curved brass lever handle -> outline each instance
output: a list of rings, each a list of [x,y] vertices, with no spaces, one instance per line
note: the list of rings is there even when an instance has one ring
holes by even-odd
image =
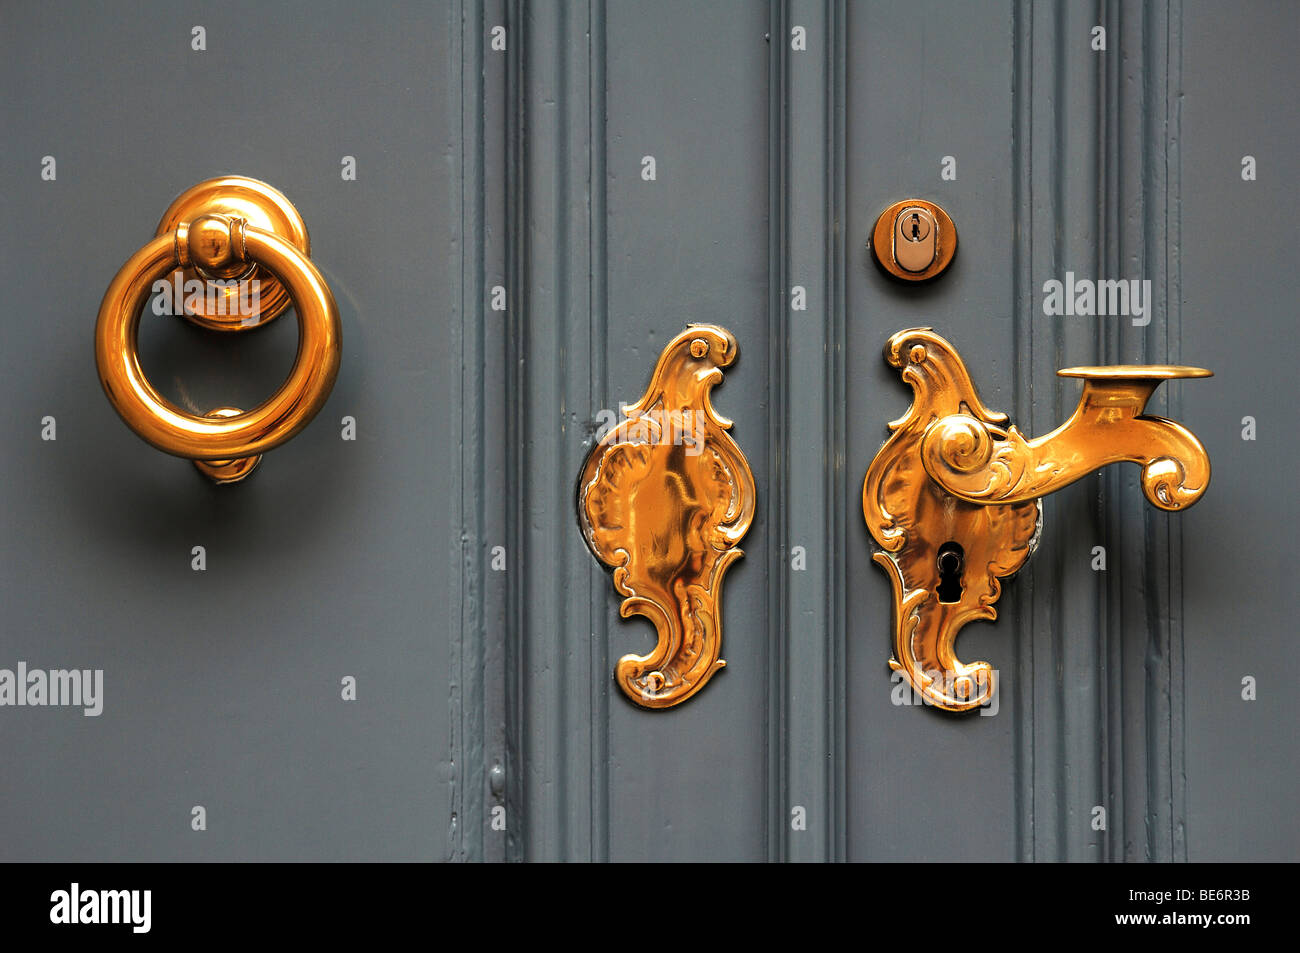
[[[694,696],[725,663],[721,658],[721,585],[726,569],[744,553],[736,548],[751,524],[755,506],[755,483],[744,455],[727,432],[732,423],[714,412],[709,393],[738,355],[736,338],[721,326],[690,325],[665,346],[643,397],[623,411],[625,418],[592,448],[578,480],[578,516],[589,550],[613,572],[614,587],[623,597],[621,616],[644,615],[655,625],[659,642],[649,655],[624,655],[615,666],[615,682],[632,701],[646,708],[667,708]]]
[[[192,459],[200,470],[218,483],[237,482],[250,474],[264,452],[296,435],[320,411],[332,388],[340,365],[341,331],[337,307],[326,282],[307,256],[306,228],[286,198],[266,184],[237,176],[205,181],[182,194],[164,216],[157,236],[127,260],[111,283],[100,306],[95,335],[97,365],[105,393],[125,422],[142,438],[164,452]],[[167,402],[144,376],[136,349],[141,310],[157,281],[180,267],[216,286],[217,295],[193,296],[184,316],[205,327],[236,332],[265,324],[293,303],[297,311],[300,337],[297,357],[287,380],[269,400],[247,412],[224,406],[200,417]],[[259,281],[256,310],[242,316],[223,302],[238,292],[239,281]]]
[[[892,669],[901,672],[926,704],[956,712],[989,704],[995,691],[994,669],[988,662],[963,663],[955,656],[954,643],[959,630],[971,620],[994,620],[1002,581],[1020,569],[1034,551],[1043,527],[1040,498],[1109,463],[1129,460],[1143,466],[1143,491],[1153,504],[1170,511],[1188,507],[1203,495],[1210,478],[1209,454],[1193,434],[1178,423],[1144,413],[1146,402],[1162,380],[1211,376],[1202,368],[1163,366],[1080,367],[1058,371],[1061,376],[1085,379],[1080,403],[1067,423],[1041,438],[1026,440],[1002,413],[989,410],[982,403],[963,361],[949,342],[925,327],[898,332],[886,343],[885,358],[915,390],[909,413],[890,424],[891,435],[868,468],[863,489],[864,518],[881,549],[873,558],[890,576],[894,604]]]
[[[1143,413],[1148,399],[1162,380],[1213,376],[1211,371],[1193,367],[1155,365],[1147,366],[1079,367],[1060,370],[1058,376],[1083,378],[1085,382],[1079,404],[1069,420],[1050,434],[1028,441],[1012,426],[1007,431],[961,412],[939,419],[927,430],[921,444],[921,457],[928,475],[948,493],[974,503],[1024,503],[1054,492],[1107,464],[1126,461],[1143,465],[1142,485],[1149,502],[1164,510],[1179,510],[1196,503],[1209,484],[1210,466],[1206,449],[1190,431],[1174,421]]]

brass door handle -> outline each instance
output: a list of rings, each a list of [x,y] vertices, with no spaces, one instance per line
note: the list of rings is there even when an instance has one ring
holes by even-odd
[[[1210,371],[1200,368],[1164,365],[1120,366],[1062,368],[1057,375],[1085,380],[1077,410],[1065,424],[1043,437],[1027,440],[1013,426],[1006,430],[966,413],[951,414],[935,421],[925,432],[919,452],[927,472],[947,493],[970,502],[1011,504],[1032,501],[1057,490],[1110,463],[1127,461],[1142,465],[1142,487],[1150,502],[1163,510],[1179,510],[1199,500],[1209,483],[1210,467],[1205,449],[1191,432],[1173,421],[1144,414],[1146,402],[1162,380],[1212,376]]]
[[[1043,526],[1040,498],[1107,464],[1125,461],[1141,464],[1143,492],[1155,506],[1172,511],[1187,508],[1201,497],[1209,484],[1210,464],[1204,445],[1181,424],[1143,412],[1152,392],[1163,380],[1212,376],[1203,368],[1160,365],[1068,368],[1057,374],[1085,380],[1078,407],[1065,424],[1039,439],[1025,439],[1003,414],[984,407],[964,364],[951,344],[929,329],[919,328],[893,334],[884,355],[915,392],[909,413],[889,425],[892,434],[871,463],[864,482],[863,505],[867,527],[882,549],[873,558],[890,575],[894,603],[892,668],[902,673],[926,703],[954,712],[988,705],[995,689],[994,671],[988,662],[962,663],[953,652],[956,634],[969,621],[995,618],[1001,582],[1024,565],[1036,546]]]
[[[341,354],[341,329],[336,303],[323,277],[307,256],[309,247],[306,229],[296,210],[280,192],[257,180],[232,176],[201,182],[178,197],[164,215],[155,237],[127,260],[109,285],[100,307],[95,334],[96,359],[103,390],[123,420],[144,440],[164,452],[192,459],[200,470],[217,483],[237,482],[249,474],[264,453],[300,432],[323,406],[336,380]],[[187,299],[183,315],[194,323],[215,330],[237,332],[264,325],[293,304],[298,315],[299,343],[296,360],[286,381],[269,399],[250,411],[221,406],[200,417],[177,407],[160,395],[143,373],[136,348],[141,312],[157,281],[179,268],[208,287],[208,293]],[[236,307],[236,298],[251,283],[258,290],[251,310]]]

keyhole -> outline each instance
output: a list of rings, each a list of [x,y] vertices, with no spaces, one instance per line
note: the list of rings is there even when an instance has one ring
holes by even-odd
[[[933,222],[928,212],[920,208],[911,208],[902,210],[896,222],[896,236],[899,241],[914,245],[921,246],[931,234]]]
[[[950,604],[959,602],[962,594],[961,576],[964,563],[964,550],[957,542],[949,541],[939,548],[937,556],[937,566],[939,573],[939,583],[935,590],[940,603]]]

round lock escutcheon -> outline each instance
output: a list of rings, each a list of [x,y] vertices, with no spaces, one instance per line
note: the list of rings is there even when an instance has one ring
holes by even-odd
[[[898,279],[909,282],[927,281],[941,274],[952,262],[957,246],[957,233],[951,217],[938,204],[922,199],[906,199],[892,204],[881,213],[874,225],[868,247],[876,261],[885,272]]]

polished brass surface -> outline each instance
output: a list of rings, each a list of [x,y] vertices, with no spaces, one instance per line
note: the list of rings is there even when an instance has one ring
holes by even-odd
[[[1164,366],[1118,366],[1094,368],[1072,368],[1057,372],[1060,376],[1085,378],[1077,410],[1065,424],[1043,437],[1027,440],[1014,427],[1004,430],[963,413],[946,416],[932,424],[922,441],[921,454],[927,473],[948,493],[972,502],[1016,503],[1029,501],[1060,489],[1105,464],[1128,461],[1142,465],[1142,489],[1150,502],[1163,510],[1185,509],[1199,499],[1209,483],[1210,467],[1207,452],[1194,435],[1179,423],[1143,413],[1149,397],[1163,379],[1210,377],[1212,372],[1201,368]]]
[[[217,482],[236,482],[253,470],[257,456],[294,436],[316,415],[330,393],[340,365],[341,331],[337,306],[321,274],[296,245],[239,218],[206,211],[148,242],[125,263],[108,287],[100,308],[95,333],[97,366],[105,393],[125,422],[147,442],[168,453],[208,463],[199,469]],[[267,401],[247,412],[221,407],[202,417],[182,410],[163,398],[143,374],[136,348],[140,315],[156,281],[179,267],[229,274],[247,273],[250,264],[282,285],[299,318],[298,354],[287,380]]]
[[[902,268],[911,273],[922,273],[932,264],[937,254],[938,242],[938,229],[933,215],[923,207],[911,206],[900,211],[896,216],[892,239],[893,260]]]
[[[891,204],[881,213],[874,226],[869,244],[874,256],[884,270],[895,277],[910,282],[926,281],[937,276],[947,268],[955,255],[958,240],[955,226],[947,212],[935,203],[921,199],[908,199]]]
[[[667,708],[693,696],[721,667],[721,588],[724,571],[743,554],[737,547],[752,522],[756,497],[753,476],[744,455],[727,432],[733,424],[713,411],[709,393],[737,357],[737,341],[721,326],[690,325],[665,346],[644,396],[623,411],[625,418],[592,448],[578,482],[578,511],[582,533],[595,557],[612,569],[615,588],[623,597],[621,616],[644,615],[655,625],[659,642],[648,656],[624,655],[615,666],[615,681],[632,701],[647,708]]]
[[[262,454],[232,459],[210,460],[193,460],[194,466],[216,484],[236,483],[244,479],[255,469],[262,459]],[[220,407],[205,415],[210,418],[231,418],[239,415],[242,411],[232,407]]]
[[[292,245],[306,258],[310,258],[310,240],[305,223],[295,208],[283,194],[264,182],[241,176],[223,176],[198,183],[181,193],[165,211],[155,232],[156,236],[172,234],[178,226],[206,215],[217,215],[241,220],[250,226],[273,233]],[[189,266],[184,271],[183,280],[238,279],[258,282],[258,308],[253,314],[242,314],[235,305],[239,287],[214,288],[214,302],[201,299],[187,305],[184,312],[185,319],[205,328],[222,331],[243,331],[267,323],[284,312],[291,304],[289,291],[275,275],[259,264],[240,259],[219,267]]]
[[[1142,413],[1153,390],[1162,380],[1211,376],[1205,369],[1162,365],[1068,368],[1058,374],[1085,379],[1079,405],[1068,422],[1044,437],[1026,441],[1002,413],[989,410],[981,402],[965,366],[951,345],[929,328],[901,331],[890,338],[884,356],[915,392],[909,413],[888,425],[892,433],[868,468],[863,490],[864,518],[881,551],[873,557],[890,576],[894,607],[891,668],[901,671],[926,704],[956,712],[988,705],[996,688],[993,667],[987,662],[962,663],[955,655],[954,643],[959,630],[971,620],[994,620],[1002,580],[1017,571],[1031,555],[1042,529],[1040,498],[1109,463],[1127,461],[1143,466],[1142,487],[1150,502],[1167,511],[1187,508],[1204,494],[1211,474],[1207,452],[1191,432],[1173,421]]]

